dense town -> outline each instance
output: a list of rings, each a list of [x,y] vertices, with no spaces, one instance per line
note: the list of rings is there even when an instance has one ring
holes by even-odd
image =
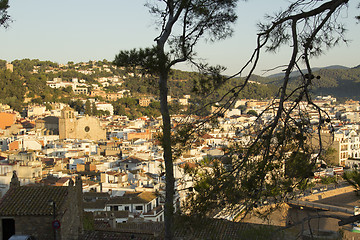
[[[111,102],[133,94],[129,89],[122,89],[116,92],[104,91],[107,86],[121,86],[124,77],[114,75],[106,77],[99,77],[96,84],[89,85],[84,79],[74,78],[66,81],[57,76],[46,82],[47,86],[54,89],[72,89],[75,102],[80,100],[86,110],[87,101],[91,103],[92,108],[101,113],[97,116],[87,114],[85,111],[78,111],[65,103],[59,102],[33,103],[28,96],[28,102],[21,112],[16,111],[6,104],[0,104],[0,196],[5,198],[0,205],[0,215],[11,216],[21,221],[24,234],[29,230],[32,215],[42,215],[51,219],[53,211],[57,211],[56,215],[61,216],[62,236],[73,236],[85,219],[77,220],[70,214],[81,209],[92,216],[94,228],[99,228],[103,225],[111,229],[117,229],[121,223],[156,223],[164,221],[164,195],[165,179],[163,151],[157,137],[161,131],[162,117],[142,116],[132,119],[125,115],[116,115]],[[186,172],[186,168],[195,166],[205,159],[219,158],[224,155],[224,149],[234,142],[249,141],[248,137],[244,132],[272,102],[271,100],[239,99],[221,115],[217,116],[218,126],[212,129],[174,161],[174,168],[176,195],[174,203],[175,211],[181,208],[187,196],[187,189],[192,187],[191,179]],[[345,169],[356,169],[360,164],[360,139],[359,135],[360,117],[360,102],[349,100],[340,104],[333,96],[319,96],[313,101],[327,113],[331,121],[331,127],[322,129],[323,137],[330,139],[333,132],[333,141],[326,147],[333,150],[330,159],[319,159],[319,167],[314,172],[312,181],[316,182],[323,177],[341,176]],[[190,94],[179,97],[168,96],[168,102],[175,102],[185,110],[191,102]],[[304,104],[304,108],[309,115],[315,129],[319,121],[316,109]],[[146,106],[158,100],[152,96],[140,95],[137,99],[138,106]],[[172,125],[190,117],[180,112],[172,117]],[[222,219],[236,220],[234,213],[229,214],[220,212],[214,217]],[[80,73],[87,75],[94,73],[94,69],[74,68]],[[260,115],[264,121],[273,117],[271,113]],[[19,209],[13,209],[7,205],[12,202],[16,202]],[[110,67],[104,64],[101,69],[106,72],[111,72]],[[10,72],[14,71],[14,66],[8,63],[6,67]],[[46,72],[55,72],[61,70],[47,67]],[[322,190],[313,188],[311,196]],[[53,205],[42,210],[51,199]],[[33,67],[33,73],[39,72],[39,67]],[[214,105],[210,112],[216,112],[218,107]],[[28,191],[15,191],[27,186]],[[51,191],[50,186],[62,187]],[[191,115],[192,120],[200,117]],[[2,226],[12,225],[11,221]],[[31,201],[32,197],[40,201]],[[347,212],[353,214],[353,209]]]

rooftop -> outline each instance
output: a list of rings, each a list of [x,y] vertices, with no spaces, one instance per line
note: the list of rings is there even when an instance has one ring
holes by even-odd
[[[21,187],[10,188],[9,190],[0,201],[0,215],[5,216],[13,216],[36,215],[52,215],[53,208],[49,203],[51,200],[55,202],[58,210],[62,206],[68,193],[68,187],[50,186],[19,186]]]

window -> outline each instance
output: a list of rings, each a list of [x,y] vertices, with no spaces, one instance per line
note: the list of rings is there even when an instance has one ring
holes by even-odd
[[[84,132],[89,132],[90,131],[90,127],[88,126],[86,126],[84,130],[86,131]]]
[[[143,206],[136,206],[135,209],[138,210],[143,210]]]
[[[118,206],[114,206],[114,211],[118,211],[119,209],[119,207]]]
[[[129,206],[125,206],[125,208],[123,208],[127,211],[129,211]]]

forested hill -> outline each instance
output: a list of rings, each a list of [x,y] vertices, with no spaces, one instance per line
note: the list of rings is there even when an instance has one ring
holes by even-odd
[[[339,99],[347,99],[360,100],[360,65],[352,68],[346,68],[341,66],[329,68],[324,68],[314,71],[314,76],[320,76],[320,79],[314,79],[312,86],[312,93],[315,95],[331,95]],[[282,77],[279,75],[275,75],[272,77],[263,78],[256,80],[262,83],[267,84],[278,86],[282,84]],[[296,76],[291,78],[290,85],[292,88],[296,87],[300,77]]]
[[[134,101],[144,96],[152,96],[156,99],[158,92],[157,81],[156,77],[152,77],[139,73],[137,68],[131,70],[131,72],[125,69],[115,67],[108,60],[77,63],[70,62],[67,64],[60,64],[49,61],[24,59],[12,61],[13,72],[6,70],[6,61],[0,59],[0,102],[7,104],[19,112],[28,102],[35,103],[45,103],[58,102],[71,103],[74,98],[87,99],[91,97],[87,95],[81,96],[75,96],[71,88],[52,89],[45,83],[59,77],[62,81],[69,82],[75,77],[87,84],[90,92],[95,85],[108,93],[117,92],[125,89],[131,92],[130,98]],[[326,69],[320,69],[313,74],[320,76],[320,80],[314,79],[313,84],[313,93],[317,95],[332,95],[337,98],[350,98],[354,100],[360,100],[360,65],[354,68],[346,68],[339,66]],[[169,84],[169,94],[175,98],[181,98],[185,95],[191,95],[192,102],[196,104],[197,101],[205,102],[202,96],[193,91],[201,85],[201,78],[198,73],[173,70],[170,75]],[[250,82],[238,95],[239,98],[266,99],[275,96],[278,88],[282,82],[282,77],[262,77],[253,75]],[[222,96],[234,87],[242,84],[243,79],[237,78],[229,80],[221,87],[215,86],[217,93],[212,97],[212,101],[217,99]],[[121,80],[121,85],[112,82],[105,86],[100,80],[104,78],[110,78],[115,76]],[[292,77],[290,87],[296,87],[300,77]],[[117,105],[124,104],[119,99]]]
[[[200,84],[196,81],[199,79],[199,74],[192,72],[188,72],[177,70],[173,70],[170,76],[169,85],[170,91],[170,95],[176,97],[181,97],[184,95],[192,95],[192,97],[196,97],[197,94],[194,91],[195,85]],[[250,82],[239,94],[239,98],[265,99],[274,96],[277,90],[275,86],[266,84],[261,84],[262,80],[262,77],[254,75],[256,76],[251,77]],[[221,96],[225,94],[233,88],[233,87],[241,85],[245,81],[241,78],[235,78],[226,81],[220,88],[217,88],[216,95]]]
[[[154,96],[155,100],[158,95],[157,78],[141,74],[137,68],[133,69],[128,69],[116,68],[108,60],[83,62],[79,63],[69,62],[66,64],[60,64],[49,61],[41,61],[37,59],[12,60],[13,71],[6,70],[6,61],[0,59],[0,103],[8,104],[15,110],[20,111],[29,103],[35,103],[39,104],[43,103],[60,102],[71,104],[74,99],[87,99],[91,97],[87,95],[75,96],[71,88],[61,88],[57,89],[51,88],[47,85],[47,81],[51,81],[56,78],[60,78],[62,81],[69,82],[74,78],[78,79],[89,86],[87,90],[91,91],[96,85],[106,92],[111,93],[117,92],[123,90],[129,90],[131,94],[125,101],[135,100],[144,96]],[[195,100],[202,100],[202,96],[197,95],[193,90],[199,76],[199,73],[174,70],[170,73],[169,86],[169,94],[175,98],[181,98],[185,95],[191,95],[191,99]],[[250,83],[239,95],[240,98],[252,98],[257,99],[268,98],[274,95],[274,90],[272,86],[264,84]],[[241,84],[243,80],[239,79],[231,79],[216,93],[219,96],[223,95],[233,87]],[[101,79],[115,77],[121,80],[122,85],[110,83],[105,86],[104,82],[100,82]],[[120,100],[117,105],[124,104]],[[254,80],[259,78],[254,76]]]

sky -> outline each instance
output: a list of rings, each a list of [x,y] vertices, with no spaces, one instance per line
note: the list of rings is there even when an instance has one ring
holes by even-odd
[[[0,28],[0,59],[11,61],[24,58],[48,60],[60,63],[67,63],[68,61],[83,62],[106,59],[112,61],[117,53],[121,50],[152,46],[158,33],[156,28],[155,19],[144,5],[147,0],[56,0],[10,0],[9,14],[13,20],[8,29]],[[238,15],[238,20],[234,27],[234,35],[230,38],[214,43],[203,41],[197,47],[198,56],[213,65],[219,64],[228,68],[225,74],[231,75],[239,70],[247,61],[251,55],[256,45],[256,24],[263,19],[265,14],[271,14],[283,8],[289,3],[285,0],[249,0],[239,2],[237,11]],[[347,39],[351,40],[348,45],[342,44],[326,52],[327,54],[312,60],[313,67],[322,67],[332,65],[341,65],[349,67],[360,65],[360,25],[354,18],[355,14],[360,15],[360,10],[355,8],[356,1],[349,1],[349,8],[338,17],[345,22],[348,29]],[[266,70],[285,64],[289,61],[290,48],[283,48],[280,52],[273,54],[264,53],[255,73],[261,75]],[[188,66],[181,65],[174,67],[184,70],[191,70]]]

